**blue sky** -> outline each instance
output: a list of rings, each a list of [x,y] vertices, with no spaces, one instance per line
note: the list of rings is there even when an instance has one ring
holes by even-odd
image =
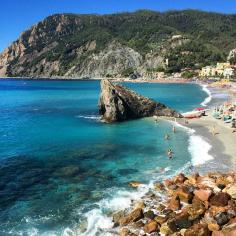
[[[140,9],[150,9],[160,11],[179,9],[198,9],[202,10],[226,13],[236,13],[236,0],[1,0],[0,27],[0,52],[13,41],[17,39],[20,33],[47,16],[56,13],[98,13],[102,14],[129,11],[134,11]]]

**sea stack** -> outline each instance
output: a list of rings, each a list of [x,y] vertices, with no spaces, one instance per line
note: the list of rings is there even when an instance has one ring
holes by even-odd
[[[155,101],[146,97],[142,96],[127,88],[123,86],[119,85],[115,85],[108,80],[104,78],[101,82],[101,91],[99,101],[99,113],[102,117],[103,120],[109,123],[114,122],[118,122],[145,117],[158,116],[181,118],[182,116],[181,114],[170,108],[161,103]]]

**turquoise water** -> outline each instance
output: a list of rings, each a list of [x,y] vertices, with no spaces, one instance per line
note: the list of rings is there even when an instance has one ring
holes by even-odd
[[[97,110],[97,105],[99,93],[99,81],[19,81],[1,80],[0,85],[0,235],[68,235],[68,230],[79,236],[82,224],[86,229],[86,215],[98,208],[103,213],[109,210],[104,206],[98,205],[105,199],[114,199],[119,192],[132,192],[128,185],[128,181],[135,180],[147,183],[151,180],[163,176],[163,168],[166,168],[164,175],[169,175],[191,164],[191,156],[188,150],[189,134],[181,128],[177,128],[177,132],[174,136],[171,132],[172,123],[162,121],[155,123],[153,119],[149,118],[116,124],[105,124],[100,122]],[[164,103],[182,112],[191,110],[198,106],[207,96],[200,86],[192,84],[125,84],[129,87],[144,95]],[[175,154],[171,162],[166,156],[167,148],[172,148]],[[97,235],[105,235],[102,231],[95,227],[96,220],[89,226],[96,229]],[[170,133],[172,138],[168,141],[164,140],[165,133]],[[84,235],[95,235],[93,231],[86,230]]]

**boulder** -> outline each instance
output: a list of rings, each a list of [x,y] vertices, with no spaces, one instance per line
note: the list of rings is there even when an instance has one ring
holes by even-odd
[[[186,181],[190,184],[195,185],[197,182],[198,176],[199,178],[199,173],[196,173],[187,177],[188,180]]]
[[[217,231],[213,231],[212,234],[212,236],[225,236],[223,232],[221,231],[215,230]]]
[[[209,236],[211,235],[209,230],[207,224],[199,223],[200,224],[195,224],[191,227],[185,231],[184,236]]]
[[[145,224],[143,223],[142,218],[141,220],[134,222],[131,223],[127,226],[138,229],[142,228]]]
[[[230,198],[236,199],[236,183],[232,184],[230,184],[222,191],[227,193],[232,197]]]
[[[208,189],[197,189],[199,190],[194,190],[194,194],[196,197],[202,201],[208,201],[208,200],[212,193],[212,190]]]
[[[195,201],[194,203],[193,201],[193,204],[187,206],[186,208],[189,215],[189,220],[193,220],[197,219],[205,213],[206,209],[203,203],[199,201]]]
[[[226,212],[228,207],[227,206],[223,207],[219,206],[213,206],[213,205],[208,209],[208,213],[210,213],[210,215],[214,217],[217,213],[222,212]]]
[[[132,233],[129,229],[125,228],[122,228],[119,234],[121,236],[138,236],[136,234]]]
[[[209,177],[203,176],[202,177],[198,177],[197,182],[197,184],[200,189],[209,188],[210,188],[216,193],[221,191],[221,189],[217,187],[217,185],[214,179]]]
[[[170,179],[166,179],[165,181],[164,179],[164,184],[167,188],[172,185],[174,184],[172,180]]]
[[[226,224],[227,222],[228,224],[229,218],[226,212],[220,212],[216,214],[214,218],[219,226],[222,226]]]
[[[146,206],[144,202],[145,201],[139,201],[135,203],[134,208],[135,209],[139,208],[144,209]]]
[[[167,221],[169,217],[166,215],[159,215],[154,218],[156,222],[158,222],[160,225],[166,222]]]
[[[99,113],[104,121],[109,122],[116,122],[145,117],[158,116],[163,116],[180,118],[182,115],[174,110],[169,108],[163,104],[142,96],[129,89],[125,87],[120,85],[114,85],[108,80],[104,78],[101,82],[101,91],[99,101]]]
[[[208,229],[211,231],[219,231],[220,230],[220,226],[216,223],[209,223],[208,225]]]
[[[121,218],[119,222],[121,226],[124,226],[132,222],[135,222],[143,218],[143,210],[140,208],[138,208],[134,210],[126,216]]]
[[[173,232],[168,225],[166,221],[165,223],[162,224],[160,228],[160,233],[163,235],[172,235],[173,233]]]
[[[139,186],[143,183],[136,181],[133,181],[129,182],[129,185],[134,188],[140,187]]]
[[[179,196],[180,200],[187,203],[191,203],[193,197],[193,193],[192,192],[189,188],[185,186],[182,186],[178,188],[175,193]]]
[[[171,219],[167,221],[167,224],[171,230],[171,231],[176,232],[184,228],[186,229],[192,226],[192,222],[189,220],[189,216],[188,213],[184,212],[182,213],[181,213],[177,215]]]
[[[160,212],[164,210],[165,209],[165,205],[161,204],[160,203],[157,207],[156,205],[156,210]]]
[[[122,218],[126,215],[125,214],[123,210],[113,213],[112,217],[113,219],[114,224],[115,222],[115,226],[119,225],[119,223],[121,219]]]
[[[151,220],[150,222],[143,226],[145,227],[143,228],[145,232],[151,234],[149,233],[157,232],[159,229],[159,225],[155,220]]]
[[[166,189],[165,188],[164,184],[160,183],[161,182],[158,182],[154,183],[154,189],[158,191],[162,191]]]
[[[176,184],[182,184],[186,181],[184,180],[187,180],[186,176],[182,173],[179,174],[174,178],[173,182]]]
[[[227,176],[225,175],[223,175],[216,178],[216,184],[219,185],[225,185],[225,186],[229,184],[230,183],[227,179]]]
[[[228,224],[223,227],[222,231],[224,235],[225,236],[235,236],[236,234],[236,222],[234,223]]]
[[[179,196],[177,195],[173,195],[168,206],[168,208],[174,211],[180,210],[181,209],[181,205]]]
[[[156,216],[152,210],[148,210],[148,211],[144,213],[144,217],[150,219],[152,219],[152,221],[155,217]]]
[[[230,200],[230,195],[228,193],[220,192],[218,193],[217,193],[210,198],[210,204],[216,206],[221,206],[223,207],[227,205],[229,200]]]

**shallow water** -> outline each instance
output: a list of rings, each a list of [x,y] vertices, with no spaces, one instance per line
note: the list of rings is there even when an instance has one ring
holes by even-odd
[[[191,157],[188,145],[190,134],[184,129],[178,126],[176,135],[171,133],[172,123],[163,121],[154,122],[152,118],[143,119],[116,124],[105,124],[100,122],[97,110],[97,104],[99,93],[99,81],[17,81],[1,80],[0,85],[0,217],[0,235],[67,235],[72,231],[76,236],[81,233],[81,225],[87,225],[85,216],[89,215],[88,229],[83,235],[101,235],[105,235],[103,227],[108,228],[111,223],[109,219],[100,216],[109,211],[122,205],[128,204],[130,194],[136,194],[128,186],[128,181],[135,180],[148,183],[152,180],[172,174],[191,165]],[[166,104],[182,112],[194,109],[208,96],[200,86],[192,84],[144,84],[125,84],[131,88],[144,95]],[[171,147],[174,151],[174,157],[171,161],[167,159],[165,151]],[[163,137],[168,132],[172,138],[166,142]]]

